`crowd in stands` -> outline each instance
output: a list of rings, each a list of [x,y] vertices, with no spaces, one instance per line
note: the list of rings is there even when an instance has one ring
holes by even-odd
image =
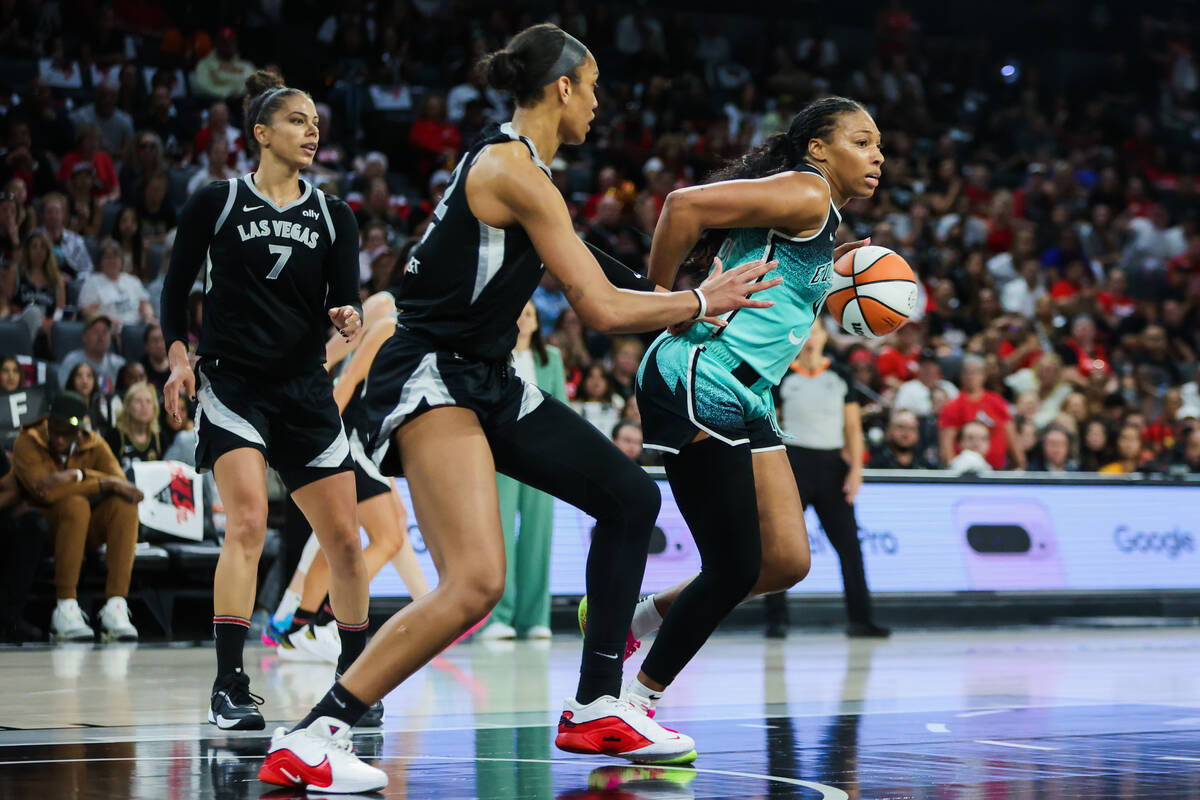
[[[167,359],[157,320],[161,282],[182,205],[199,187],[252,170],[239,127],[242,82],[254,68],[272,66],[316,98],[323,137],[307,180],[351,203],[361,229],[360,276],[364,296],[398,286],[408,252],[426,228],[460,154],[485,127],[510,116],[509,100],[485,86],[473,63],[527,24],[549,18],[588,44],[600,65],[599,106],[587,144],[561,152],[551,166],[581,238],[644,271],[657,218],[671,189],[702,182],[711,170],[784,128],[798,108],[823,93],[841,93],[865,103],[883,132],[884,176],[875,198],[846,206],[839,235],[844,241],[867,236],[905,256],[921,280],[918,317],[887,340],[865,340],[831,329],[830,353],[848,365],[863,396],[868,465],[889,468],[1200,473],[1200,198],[1196,184],[1200,118],[1196,20],[1098,2],[1081,23],[1090,35],[1058,43],[1064,58],[1052,60],[1044,47],[1064,10],[1047,9],[1004,58],[922,0],[877,3],[865,21],[839,28],[822,20],[697,13],[679,4],[553,2],[495,6],[463,0],[351,0],[335,5],[248,1],[235,20],[220,17],[224,5],[82,2],[33,1],[0,4],[0,347],[0,390],[7,392],[44,380],[80,394],[88,406],[87,422],[121,461],[181,454],[180,430],[160,417]],[[545,340],[561,352],[570,404],[606,434],[631,440],[639,417],[632,388],[647,337],[608,338],[584,327],[549,274],[533,297]],[[204,290],[198,283],[191,299],[193,331],[198,330]]]
[[[1097,60],[1086,74],[1058,74],[1026,53],[1007,63],[937,32],[937,19],[895,1],[879,8],[873,35],[795,20],[707,15],[641,5],[556,3],[511,12],[478,7],[470,25],[441,24],[472,10],[471,2],[347,2],[334,11],[252,1],[233,28],[203,9],[177,13],[151,4],[91,3],[76,17],[52,1],[4,6],[0,29],[7,48],[0,75],[4,147],[0,154],[0,317],[24,323],[34,359],[58,363],[58,384],[83,388],[98,432],[113,430],[127,388],[142,376],[161,387],[166,365],[156,321],[160,281],[183,203],[199,186],[250,170],[239,127],[241,82],[257,66],[274,66],[317,97],[323,142],[308,179],[352,203],[361,231],[360,277],[365,295],[398,285],[407,252],[423,232],[460,153],[487,124],[508,118],[509,106],[472,68],[475,59],[536,18],[551,18],[589,44],[601,67],[600,105],[587,145],[562,152],[552,166],[582,238],[643,270],[658,213],[669,190],[702,181],[710,170],[785,126],[792,113],[821,92],[843,93],[865,102],[884,132],[885,176],[876,197],[845,208],[842,238],[865,236],[906,256],[922,280],[920,317],[887,340],[866,341],[835,332],[831,350],[848,364],[870,400],[864,412],[872,464],[950,466],[984,425],[988,439],[973,469],[1177,469],[1190,463],[1188,437],[1200,413],[1196,366],[1200,343],[1200,196],[1196,194],[1197,71],[1193,51],[1196,30],[1184,21],[1105,9],[1089,20],[1098,36],[1073,55]],[[646,339],[604,337],[584,328],[549,275],[534,297],[544,334],[562,353],[572,405],[608,434],[623,419],[638,420],[632,382]],[[127,325],[146,339],[121,380]],[[66,352],[60,341],[71,319],[85,323],[81,342]],[[1132,457],[1119,445],[1126,426],[1138,428],[1141,451]],[[1116,37],[1117,25],[1133,21],[1137,36]],[[906,451],[911,416],[918,440]]]

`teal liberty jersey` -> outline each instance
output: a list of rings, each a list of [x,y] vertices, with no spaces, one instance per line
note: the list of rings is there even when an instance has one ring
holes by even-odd
[[[766,277],[783,277],[783,284],[754,295],[754,299],[771,300],[776,304],[769,308],[742,308],[727,315],[728,325],[718,331],[710,330],[704,338],[722,345],[773,385],[779,384],[804,343],[829,291],[833,272],[833,253],[840,214],[831,202],[825,225],[814,235],[804,238],[791,237],[777,230],[764,228],[743,228],[730,231],[717,255],[726,269],[759,259],[778,260],[779,266]],[[815,168],[803,163],[796,171],[820,174]]]

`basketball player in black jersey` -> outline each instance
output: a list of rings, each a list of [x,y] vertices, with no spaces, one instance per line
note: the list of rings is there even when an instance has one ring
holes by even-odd
[[[653,284],[603,255],[594,255],[575,235],[565,202],[551,181],[548,164],[562,144],[581,144],[594,114],[598,65],[584,46],[552,24],[525,30],[485,62],[490,85],[513,93],[518,106],[511,123],[486,133],[461,159],[426,232],[407,264],[396,302],[402,310],[396,334],[382,346],[370,370],[363,398],[374,435],[368,445],[385,473],[406,475],[425,539],[439,572],[439,586],[387,621],[358,660],[293,731],[278,730],[258,777],[268,782],[346,792],[378,790],[387,784],[386,774],[357,760],[348,750],[348,729],[367,709],[488,613],[502,595],[505,572],[504,546],[494,475],[496,471],[576,505],[597,520],[587,564],[587,590],[605,596],[604,609],[589,622],[577,695],[566,700],[557,743],[565,749],[653,762],[689,761],[694,755],[691,738],[666,729],[619,698],[622,657],[660,499],[655,483],[605,437],[567,407],[518,378],[508,359],[516,339],[518,317],[547,268],[562,282],[568,300],[588,326],[606,332],[638,332],[744,307],[767,307],[750,295],[780,283],[765,276],[771,265],[759,261],[728,272],[717,270],[696,292],[656,292]]]
[[[267,506],[266,463],[272,464],[312,526],[331,565],[331,602],[341,628],[343,669],[360,653],[366,637],[368,589],[355,512],[355,486],[348,442],[324,369],[325,333],[330,323],[349,338],[360,326],[356,222],[348,206],[299,178],[299,170],[311,164],[319,138],[316,109],[307,92],[285,86],[277,74],[259,71],[248,79],[244,139],[262,153],[256,173],[211,184],[193,195],[182,214],[162,295],[163,330],[169,347],[171,375],[163,391],[167,412],[179,414],[182,393],[199,398],[197,468],[213,471],[227,514],[226,536],[214,577],[214,629],[218,665],[208,719],[224,729],[262,729],[265,724],[242,667],[242,652],[255,597],[257,569],[265,535]],[[212,266],[205,278],[204,315],[195,374],[187,356],[187,297],[207,252]]]

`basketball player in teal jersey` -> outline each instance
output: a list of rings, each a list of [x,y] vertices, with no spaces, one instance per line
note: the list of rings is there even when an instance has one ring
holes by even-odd
[[[777,426],[771,392],[802,348],[829,290],[835,259],[870,240],[834,246],[841,209],[850,199],[872,197],[881,175],[880,131],[862,106],[849,99],[828,96],[809,105],[794,117],[788,128],[713,176],[710,183],[669,194],[652,243],[650,278],[663,287],[672,287],[681,262],[698,246],[700,255],[720,242],[718,260],[729,267],[760,258],[778,261],[783,284],[761,293],[776,303],[770,308],[750,308],[669,329],[649,349],[638,372],[637,389],[646,447],[663,451],[667,478],[703,559],[700,573],[690,580],[638,603],[627,654],[636,649],[636,639],[660,628],[638,676],[627,686],[625,697],[649,711],[730,610],[749,597],[786,590],[804,577],[811,565],[802,505]],[[581,623],[586,623],[586,607],[581,607]]]

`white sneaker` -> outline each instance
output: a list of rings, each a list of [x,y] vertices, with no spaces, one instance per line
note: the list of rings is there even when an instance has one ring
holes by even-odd
[[[298,638],[297,643],[300,647],[306,649],[321,660],[334,665],[338,663],[341,651],[341,644],[336,619],[322,626],[310,625],[305,627]]]
[[[516,638],[516,631],[512,626],[499,622],[491,622],[476,634],[478,640],[483,641],[512,640]]]
[[[548,640],[552,638],[552,630],[547,626],[538,625],[530,628],[526,633],[526,638],[532,640]]]
[[[99,616],[102,629],[101,640],[106,643],[115,642],[129,642],[138,640],[138,632],[131,622],[131,616],[125,598],[119,597],[111,597],[101,609]]]
[[[388,778],[383,771],[364,763],[355,755],[351,739],[351,727],[335,718],[326,716],[319,718],[307,727],[291,733],[281,727],[276,729],[266,758],[258,774],[258,779],[268,783],[296,788],[305,787],[332,793],[360,793],[380,791],[387,786]]]
[[[285,633],[281,636],[279,643],[276,647],[276,651],[281,661],[296,662],[325,663],[323,658],[307,648],[303,647],[302,638],[307,634],[309,626],[305,625],[296,631]]]
[[[337,631],[336,620],[323,626],[306,625],[300,629],[284,636],[276,650],[282,660],[326,663],[337,664],[341,650],[340,637]]]
[[[60,600],[52,614],[50,630],[50,638],[52,642],[90,642],[95,640],[95,633],[88,623],[84,614],[75,599]]]
[[[605,695],[586,705],[581,705],[572,698],[564,700],[564,710],[559,721],[556,745],[559,749],[573,753],[611,755],[640,763],[663,764],[678,764],[691,763],[697,757],[694,740],[688,736],[664,727],[650,718],[632,703]]]

